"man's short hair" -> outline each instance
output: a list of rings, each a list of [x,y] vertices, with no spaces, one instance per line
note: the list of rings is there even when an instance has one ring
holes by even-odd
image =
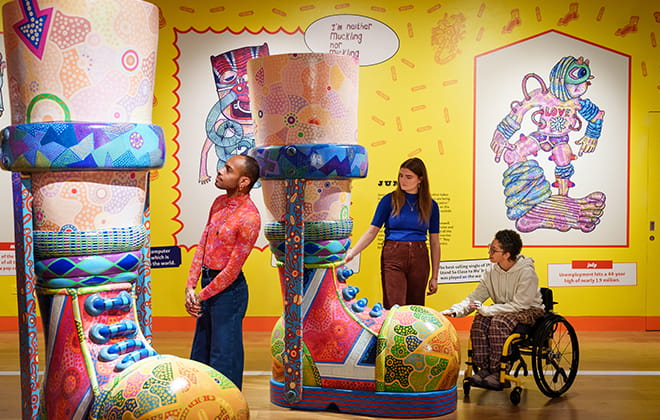
[[[248,189],[249,192],[255,183],[256,183],[260,176],[260,169],[258,161],[252,157],[247,155],[239,155],[243,157],[242,162],[242,175],[246,176],[250,179],[250,183]]]

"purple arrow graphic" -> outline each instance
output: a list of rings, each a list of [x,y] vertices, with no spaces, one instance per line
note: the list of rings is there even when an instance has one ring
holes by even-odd
[[[23,41],[29,49],[37,58],[41,59],[43,54],[52,15],[52,8],[40,10],[37,0],[22,0],[18,2],[21,7],[25,19],[19,22],[14,25],[14,30]]]

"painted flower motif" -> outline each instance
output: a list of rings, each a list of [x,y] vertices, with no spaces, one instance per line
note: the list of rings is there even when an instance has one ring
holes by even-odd
[[[80,372],[73,368],[68,368],[65,373],[62,382],[62,391],[65,398],[69,398],[77,391],[80,384]]]
[[[45,220],[45,215],[43,211],[43,210],[40,209],[33,212],[34,216],[36,222],[40,224],[44,222]]]
[[[347,330],[346,325],[342,322],[338,321],[334,321],[331,325],[331,330],[332,334],[335,339],[339,340],[343,339],[346,335],[347,334]]]
[[[294,113],[287,113],[284,117],[284,121],[286,126],[290,128],[291,128],[295,127],[298,121],[298,116]]]
[[[559,132],[563,131],[565,129],[567,121],[562,117],[555,117],[550,120],[549,124],[552,130],[552,131]]]
[[[133,148],[137,149],[141,148],[144,144],[144,140],[141,134],[136,132],[134,132],[130,134],[129,142]]]

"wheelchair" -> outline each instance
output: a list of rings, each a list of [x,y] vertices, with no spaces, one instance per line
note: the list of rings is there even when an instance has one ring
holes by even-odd
[[[531,357],[531,365],[534,378],[538,387],[543,394],[551,398],[559,397],[571,387],[577,375],[579,360],[579,349],[578,338],[572,325],[564,318],[553,311],[554,305],[552,289],[547,288],[540,288],[545,309],[545,315],[536,321],[534,325],[519,324],[505,341],[500,362],[500,390],[511,387],[511,384],[515,384],[509,395],[511,403],[517,406],[521,399],[522,388],[519,376],[522,371],[524,376],[528,376],[528,364],[525,359],[526,355]],[[464,396],[469,397],[470,388],[477,385],[471,383],[469,379],[472,375],[472,341],[468,339],[468,352],[463,383]],[[511,365],[510,371],[506,368]]]

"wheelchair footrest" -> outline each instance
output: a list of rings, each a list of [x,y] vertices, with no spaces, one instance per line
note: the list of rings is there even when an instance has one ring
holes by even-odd
[[[470,378],[466,379],[470,384],[473,387],[481,388],[491,390],[503,390],[511,387],[511,381],[507,380],[506,379],[504,383],[498,383],[499,386],[495,387],[494,386],[490,386],[487,384],[483,382],[477,382],[473,380],[471,379],[473,378]]]

